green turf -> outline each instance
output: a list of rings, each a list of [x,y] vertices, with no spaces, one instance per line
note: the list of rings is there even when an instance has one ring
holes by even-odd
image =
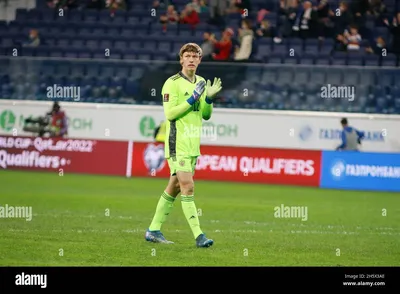
[[[166,180],[151,178],[140,178],[130,179],[115,177],[63,174],[9,171],[0,171],[0,206],[32,206],[34,216],[30,222],[20,218],[0,218],[0,265],[53,265],[57,266],[68,265],[109,266],[115,265],[160,266],[313,266],[371,266],[400,265],[400,193],[337,191],[295,187],[197,181],[195,187],[196,206],[201,213],[200,220],[202,228],[210,238],[215,240],[214,246],[207,249],[196,248],[191,232],[178,201],[163,229],[165,236],[176,243],[169,245],[148,243],[144,241],[144,232],[151,220],[158,200],[166,184]],[[308,221],[295,218],[274,218],[274,207],[282,205],[290,206],[303,206],[308,208]],[[382,209],[386,209],[387,216],[382,216]]]

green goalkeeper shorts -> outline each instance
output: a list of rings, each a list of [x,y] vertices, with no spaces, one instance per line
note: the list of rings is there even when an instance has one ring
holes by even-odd
[[[193,174],[195,173],[195,169],[197,161],[197,156],[193,157],[172,157],[168,159],[168,163],[170,171],[170,175],[175,175],[179,171],[186,172],[190,172]]]

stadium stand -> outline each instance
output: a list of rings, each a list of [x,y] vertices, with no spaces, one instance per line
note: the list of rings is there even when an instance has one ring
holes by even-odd
[[[37,0],[36,9],[17,9],[15,21],[9,22],[0,22],[0,89],[2,99],[33,99],[46,100],[46,86],[55,84],[80,86],[83,90],[81,102],[147,104],[161,104],[159,92],[165,79],[178,71],[177,54],[183,44],[189,42],[203,44],[205,32],[213,33],[219,40],[226,28],[231,28],[234,33],[234,42],[240,42],[237,33],[243,19],[248,19],[258,26],[254,28],[255,36],[251,55],[248,60],[235,61],[231,58],[222,62],[211,61],[202,63],[198,73],[207,78],[218,76],[223,79],[224,88],[216,107],[227,107],[380,113],[400,114],[400,84],[399,51],[400,27],[393,21],[399,6],[397,0],[387,0],[369,9],[377,13],[365,14],[366,8],[358,4],[366,1],[353,1],[350,6],[353,21],[334,22],[339,18],[333,17],[315,30],[313,34],[305,37],[292,28],[298,25],[296,17],[290,21],[290,12],[284,11],[279,1],[251,0],[251,9],[225,15],[217,23],[210,20],[209,8],[205,7],[198,14],[200,20],[192,23],[165,24],[160,22],[160,16],[166,15],[167,5],[155,7],[151,0],[133,0],[126,2],[124,9],[89,9],[86,2],[76,1],[63,2],[75,4],[60,13],[59,7],[49,7],[49,1]],[[327,101],[319,97],[321,87],[328,84],[355,86],[357,97],[353,103],[340,99]],[[358,50],[346,50],[337,39],[337,34],[343,34],[338,28],[346,29],[356,22],[361,39]],[[259,18],[268,21],[270,29],[264,36],[258,36]],[[26,40],[31,30],[37,30],[40,42],[27,46]],[[179,14],[190,0],[174,0],[173,3]],[[381,37],[387,49],[383,55],[375,43],[377,37]],[[335,14],[341,2],[337,0],[330,0],[329,9]],[[317,23],[329,18],[320,16]],[[362,17],[356,17],[357,10],[361,12]],[[324,1],[319,1],[313,5],[322,5]],[[301,11],[302,4],[293,11]],[[369,52],[377,49],[377,53]]]

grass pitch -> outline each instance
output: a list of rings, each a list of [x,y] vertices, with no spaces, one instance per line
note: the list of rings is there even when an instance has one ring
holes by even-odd
[[[193,237],[178,201],[162,230],[166,238],[176,243],[169,245],[148,243],[144,239],[144,233],[152,218],[158,200],[167,181],[153,178],[125,178],[69,174],[24,172],[18,171],[0,171],[0,206],[31,206],[33,214],[31,222],[21,218],[0,218],[0,265],[25,266],[337,266],[400,266],[400,193],[389,193],[338,191],[296,187],[196,181],[195,198],[203,231],[215,241],[214,246],[206,249],[196,248]],[[274,208],[282,205],[307,207],[307,221],[300,218],[276,218]]]

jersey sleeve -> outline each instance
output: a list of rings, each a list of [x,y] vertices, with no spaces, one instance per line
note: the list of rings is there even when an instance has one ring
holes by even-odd
[[[170,79],[168,79],[165,83],[162,89],[163,107],[165,116],[169,121],[173,121],[177,119],[181,116],[192,107],[187,101],[185,101],[179,104],[178,97],[179,97],[177,83]]]
[[[208,99],[207,99],[206,95],[207,91],[207,88],[206,88],[201,98],[200,103],[201,103],[202,117],[205,120],[209,120],[211,117],[213,110],[213,105],[212,100]]]

